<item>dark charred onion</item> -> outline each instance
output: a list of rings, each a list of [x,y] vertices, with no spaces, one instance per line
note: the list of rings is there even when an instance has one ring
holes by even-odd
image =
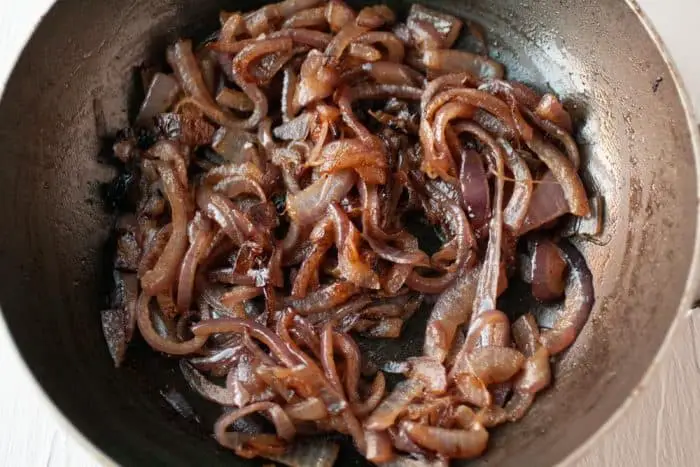
[[[386,466],[447,466],[450,459],[473,459],[486,449],[489,428],[521,419],[553,380],[551,358],[571,345],[583,327],[594,303],[593,279],[582,255],[561,237],[599,235],[603,220],[602,198],[587,196],[579,172],[580,159],[569,114],[558,97],[503,78],[504,67],[488,57],[484,33],[469,25],[480,46],[476,51],[452,50],[462,28],[462,20],[412,3],[404,23],[385,5],[366,6],[357,12],[341,0],[284,0],[249,12],[220,13],[221,29],[213,40],[194,48],[188,39],[178,41],[166,50],[172,74],[145,72],[146,96],[134,124],[112,147],[132,184],[124,190],[135,212],[121,215],[116,227],[115,288],[101,316],[104,336],[115,365],[122,365],[136,325],[146,343],[156,351],[179,358],[183,376],[194,391],[225,409],[214,428],[216,441],[244,458],[258,457],[293,467],[331,467],[340,447],[325,437],[348,436],[368,462]],[[432,303],[422,349],[402,361],[381,361],[386,339],[400,339],[422,325],[419,307]],[[510,301],[499,299],[516,270],[532,288],[532,310],[511,323]],[[186,417],[199,419],[178,392],[170,391],[163,396]],[[402,379],[389,390],[390,381],[379,367]]]

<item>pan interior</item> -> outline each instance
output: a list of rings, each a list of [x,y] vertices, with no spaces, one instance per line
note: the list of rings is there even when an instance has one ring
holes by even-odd
[[[53,402],[84,435],[120,465],[150,465],[247,465],[245,461],[217,447],[210,435],[211,424],[182,421],[161,395],[173,387],[184,391],[173,362],[136,344],[126,368],[114,370],[101,334],[99,311],[104,305],[108,272],[104,251],[115,214],[104,206],[101,190],[116,175],[104,152],[117,130],[127,125],[139,97],[135,89],[135,66],[162,62],[166,45],[180,36],[201,38],[216,27],[219,8],[247,10],[261,3],[181,0],[119,1],[59,0],[41,23],[18,63],[0,104],[0,140],[4,143],[0,177],[0,212],[4,213],[0,242],[0,299],[9,328],[25,360]],[[574,116],[587,185],[606,199],[606,227],[600,243],[580,243],[595,277],[597,303],[584,332],[556,366],[556,385],[541,396],[524,421],[495,431],[487,456],[474,463],[505,466],[552,464],[564,458],[593,434],[630,393],[650,364],[678,310],[690,267],[696,222],[695,163],[686,116],[668,66],[637,17],[624,2],[617,0],[572,0],[565,2],[432,0],[423,3],[484,25],[492,56],[507,65],[510,77],[561,95]],[[349,449],[337,465],[364,465]],[[405,11],[407,4],[391,2],[391,6]],[[197,410],[198,398],[189,397]]]

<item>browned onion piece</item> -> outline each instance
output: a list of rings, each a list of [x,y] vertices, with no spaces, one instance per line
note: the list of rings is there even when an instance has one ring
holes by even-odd
[[[275,128],[273,131],[274,136],[282,140],[297,141],[302,141],[306,139],[309,134],[312,115],[309,113],[303,113]]]
[[[364,62],[373,62],[378,61],[382,59],[382,53],[376,48],[371,45],[363,43],[358,42],[354,42],[349,45],[347,49],[347,53],[348,57],[354,58]],[[341,75],[341,80],[343,77]]]
[[[468,119],[472,117],[475,111],[474,107],[468,104],[457,102],[450,102],[441,107],[438,111],[435,116],[433,135],[434,140],[424,133],[427,129],[427,119],[425,125],[421,124],[421,141],[426,149],[426,158],[430,156],[430,168],[433,170],[439,170],[441,174],[454,174],[456,165],[447,141],[448,131],[448,127],[452,119],[463,118]],[[433,142],[437,153],[432,149]]]
[[[521,228],[525,220],[529,208],[533,190],[531,173],[527,164],[519,154],[505,140],[501,139],[499,143],[504,148],[506,156],[506,164],[513,174],[515,182],[511,197],[503,212],[504,225],[509,228],[511,232],[518,232]]]
[[[588,199],[578,172],[580,160],[569,114],[554,94],[542,95],[525,84],[503,79],[504,67],[490,58],[483,34],[473,23],[468,25],[482,55],[452,49],[463,23],[451,15],[413,4],[402,24],[387,5],[367,6],[356,12],[341,0],[284,0],[244,12],[220,12],[221,31],[194,50],[189,40],[179,40],[166,51],[172,74],[142,71],[143,83],[151,83],[135,124],[121,133],[112,150],[127,174],[115,184],[136,212],[119,216],[113,262],[115,288],[101,322],[114,365],[121,365],[136,324],[151,349],[180,358],[183,375],[194,391],[225,409],[215,426],[215,439],[244,459],[258,457],[293,467],[332,467],[340,447],[322,438],[296,440],[300,436],[348,436],[368,462],[389,467],[447,466],[452,458],[471,459],[486,450],[490,428],[521,419],[552,380],[551,358],[571,345],[587,320],[594,300],[593,279],[580,252],[561,238],[600,234],[603,214],[602,198]],[[434,304],[426,325],[422,354],[375,354],[388,343],[370,339],[396,339],[423,303]],[[495,308],[515,269],[532,290],[534,308],[510,325],[515,310]],[[172,390],[165,398],[187,417],[197,417]],[[384,371],[406,377],[388,392]],[[265,419],[276,431],[263,432]]]
[[[187,172],[188,168],[188,163],[184,156],[181,152],[176,143],[166,140],[162,140],[150,148],[147,154],[150,157],[172,164],[175,170],[177,177],[177,179],[185,190],[188,186],[188,176]]]
[[[435,394],[443,394],[447,389],[447,377],[444,366],[436,359],[429,357],[415,357],[408,360],[412,366],[408,377],[420,380],[424,385],[426,391]]]
[[[378,276],[371,268],[366,259],[361,253],[360,248],[361,235],[357,229],[340,207],[335,203],[328,206],[328,214],[333,223],[335,234],[336,247],[338,250],[338,267],[343,278],[359,287],[363,287],[371,289],[379,289],[380,285]]]
[[[506,347],[510,345],[510,323],[508,317],[501,310],[489,310],[478,314],[472,313],[472,320],[464,347],[470,352],[477,347],[489,346]]]
[[[437,94],[447,89],[468,86],[473,87],[479,84],[478,79],[469,73],[459,73],[455,74],[449,74],[441,76],[429,82],[425,89],[421,98],[421,111],[424,115],[429,104]]]
[[[515,101],[519,106],[525,110],[534,110],[540,101],[540,95],[535,91],[526,85],[516,81],[509,81],[497,79],[491,79],[479,86],[479,89],[489,92],[496,95],[507,96]]]
[[[242,90],[254,105],[254,109],[250,116],[245,120],[239,122],[236,126],[245,129],[249,129],[253,128],[257,125],[267,116],[268,110],[268,101],[264,92],[255,84],[241,78],[236,73],[234,76],[234,81]]]
[[[414,269],[408,276],[405,281],[406,286],[415,291],[428,294],[439,294],[445,291],[454,281],[456,277],[456,271],[452,272],[448,272],[439,276],[432,276],[430,277],[421,275]]]
[[[555,355],[570,346],[583,327],[594,304],[594,292],[592,275],[583,256],[575,247],[566,241],[561,241],[558,246],[566,261],[570,270],[565,291],[565,299],[563,311],[552,329],[543,330],[540,339],[551,355]]]
[[[295,115],[303,107],[313,102],[326,98],[332,94],[341,77],[335,67],[327,63],[327,59],[321,53],[316,50],[312,50],[307,56],[301,67],[298,84],[294,96],[292,106],[292,115]]]
[[[177,97],[180,92],[180,87],[178,83],[172,76],[161,73],[156,73],[151,81],[143,102],[141,105],[136,121],[137,125],[148,126],[153,125],[153,119],[162,113],[166,112],[175,102]]]
[[[496,300],[498,296],[503,228],[503,213],[502,209],[504,193],[504,166],[506,157],[502,147],[485,131],[473,123],[467,122],[455,126],[456,132],[467,132],[474,136],[490,149],[489,153],[496,171],[494,204],[493,202],[493,214],[489,223],[489,237],[483,265],[481,269],[476,295],[474,299],[474,310],[476,314],[489,310],[496,309]]]
[[[223,446],[233,450],[240,456],[249,458],[261,455],[283,453],[286,447],[284,442],[272,435],[258,434],[252,435],[228,432],[227,429],[238,419],[251,414],[262,411],[266,411],[275,406],[275,404],[268,402],[258,402],[243,408],[232,411],[221,416],[216,422],[214,428],[215,437],[219,443]]]
[[[204,102],[214,104],[212,97],[209,93],[203,78],[196,59],[192,51],[192,43],[188,40],[180,40],[168,49],[167,56],[168,62],[175,72],[178,79],[184,91],[189,95]]]
[[[196,198],[198,206],[209,217],[217,223],[233,242],[240,245],[246,238],[253,239],[257,244],[266,245],[269,243],[265,232],[261,230],[242,212],[227,198],[219,193],[214,193],[208,186],[203,186],[198,189]]]
[[[482,454],[486,448],[489,436],[487,431],[480,425],[474,425],[471,430],[453,429],[448,429],[430,426],[404,420],[401,424],[401,428],[405,430],[409,437],[420,446],[451,458],[467,459],[476,457]]]
[[[355,181],[355,174],[351,171],[340,171],[320,178],[308,187],[296,194],[288,197],[287,204],[288,213],[292,220],[302,226],[309,226],[319,220],[324,215],[329,204],[335,202],[339,201],[346,196],[353,186]]]
[[[227,197],[232,199],[244,195],[249,195],[259,198],[263,203],[267,201],[267,198],[264,190],[258,183],[253,180],[235,176],[233,177],[227,178],[219,182],[213,187],[214,191],[222,194]]]
[[[344,376],[345,390],[346,395],[351,404],[356,404],[359,400],[359,384],[361,373],[361,353],[359,348],[355,342],[348,334],[341,332],[333,331],[333,338],[332,342],[336,351],[340,352],[345,362]],[[332,326],[327,326],[332,329]]]
[[[197,336],[187,341],[181,342],[177,342],[161,336],[154,328],[151,317],[150,304],[152,297],[142,292],[138,302],[138,309],[137,322],[141,335],[151,347],[161,352],[172,355],[184,355],[192,353],[201,348],[206,343],[207,337]]]
[[[309,294],[305,298],[297,299],[290,298],[285,301],[286,305],[303,315],[321,312],[338,305],[345,303],[348,299],[359,291],[357,286],[351,282],[341,281],[329,285]]]
[[[572,135],[559,126],[545,119],[541,118],[535,113],[526,109],[525,114],[544,132],[551,137],[559,141],[564,148],[570,161],[576,170],[578,170],[580,165],[580,154],[576,143]]]
[[[285,18],[288,18],[301,11],[309,9],[315,7],[321,3],[321,0],[283,0],[283,1],[275,5],[279,11],[279,15]]]
[[[394,424],[395,420],[403,413],[411,402],[422,394],[424,386],[422,382],[412,379],[408,379],[397,384],[392,391],[379,405],[370,415],[365,421],[365,427],[371,430],[379,431],[387,429]]]
[[[285,411],[278,405],[274,404],[267,411],[279,437],[287,441],[291,441],[296,435],[296,429],[292,421]]]
[[[365,437],[367,446],[365,452],[363,453],[369,462],[378,463],[384,463],[393,459],[394,455],[391,439],[387,433],[383,431],[379,431],[365,430]]]
[[[245,23],[243,17],[240,13],[232,13],[224,20],[222,15],[222,27],[219,34],[219,41],[226,43],[231,43],[235,42],[236,37],[246,32]]]
[[[531,394],[535,394],[549,385],[551,381],[551,370],[549,360],[549,351],[543,346],[539,346],[532,356],[528,356],[523,365],[522,371],[515,381],[516,392],[523,392]]]
[[[442,74],[453,73],[467,72],[481,79],[499,79],[503,77],[504,73],[503,65],[495,61],[483,56],[460,50],[441,49],[439,50],[424,50],[422,60],[424,65],[431,71],[438,72]]]
[[[114,287],[110,300],[110,305],[112,309],[119,310],[124,330],[124,338],[126,345],[131,341],[136,324],[138,292],[138,287],[139,283],[137,275],[130,273],[126,273],[115,270],[113,271]],[[108,344],[110,339],[105,333]],[[115,325],[117,321],[110,319]],[[114,338],[119,339],[118,333]],[[103,320],[107,317],[103,316]]]
[[[262,287],[255,287],[243,285],[235,286],[224,293],[220,296],[219,300],[222,305],[227,308],[232,309],[238,304],[252,299],[258,296],[262,295],[263,291]]]
[[[232,64],[234,72],[238,79],[248,82],[256,82],[258,85],[270,78],[268,77],[256,81],[249,68],[254,61],[258,60],[267,55],[271,54],[291,51],[293,44],[292,38],[287,37],[281,37],[279,38],[258,40],[242,49],[234,58]]]
[[[192,51],[192,45],[190,40],[180,40],[168,49],[167,56],[168,62],[173,69],[183,90],[189,95],[194,103],[211,119],[222,125],[229,127],[236,128],[240,127],[241,123],[232,115],[219,107],[211,95],[208,90],[197,61]]]
[[[358,85],[352,88],[351,91],[350,97],[352,101],[367,99],[380,99],[392,97],[402,99],[419,100],[423,92],[418,88],[410,86],[402,86],[387,84],[377,84],[375,85]]]
[[[221,127],[213,135],[211,147],[228,162],[238,164],[243,164],[254,161],[248,160],[246,149],[249,147],[252,148],[256,138],[253,134],[240,130]]]
[[[162,253],[154,267],[143,275],[141,282],[144,291],[150,295],[154,295],[165,290],[170,287],[176,276],[178,267],[187,247],[187,228],[188,216],[184,188],[178,181],[175,171],[166,163],[159,163],[158,169],[172,212],[172,233]]]
[[[333,338],[333,332],[332,327],[329,322],[324,328],[321,334],[321,361],[326,377],[335,390],[342,394],[343,392],[343,386],[340,380],[334,359]]]
[[[478,267],[461,272],[453,284],[440,295],[432,310],[426,326],[425,340],[423,351],[424,355],[434,358],[443,363],[452,345],[453,340],[458,327],[463,324],[468,323],[471,317],[471,307],[475,296],[479,273]]]
[[[353,411],[357,416],[362,418],[366,416],[374,410],[378,406],[385,394],[386,386],[386,380],[382,372],[378,372],[371,386],[369,396],[364,401],[353,404]]]
[[[512,326],[512,335],[517,348],[527,357],[533,356],[539,346],[539,328],[534,316],[530,313],[526,313],[515,321]]]
[[[337,33],[344,27],[349,24],[354,22],[356,15],[354,11],[342,0],[331,0],[326,4],[325,13],[326,19],[332,32]]]
[[[393,247],[390,245],[379,240],[376,240],[369,236],[364,236],[365,239],[372,249],[382,258],[388,261],[398,264],[426,266],[430,263],[428,256],[421,250],[416,249],[414,250]]]
[[[553,94],[545,94],[541,99],[534,111],[535,114],[542,119],[550,122],[563,130],[568,134],[572,133],[573,129],[571,117],[562,104]]]
[[[560,252],[558,247],[551,241],[546,239],[539,239],[535,241],[534,252],[532,259],[532,292],[534,297],[541,301],[548,302],[558,300],[563,295],[566,282],[565,276],[567,265]]]
[[[242,112],[249,112],[253,111],[255,107],[254,104],[248,96],[243,92],[224,87],[219,92],[216,97],[216,102],[220,105]]]
[[[584,186],[576,171],[574,165],[553,145],[547,142],[541,136],[535,136],[532,140],[527,143],[530,148],[548,167],[556,180],[560,185],[569,206],[569,211],[573,214],[579,216],[585,216],[589,214],[590,210]]]
[[[320,420],[326,418],[328,415],[324,402],[318,398],[313,397],[297,403],[285,406],[285,410],[292,419],[310,421]]]
[[[424,20],[416,19],[408,22],[408,29],[411,35],[411,38],[419,50],[423,52],[430,50],[434,50],[442,48],[443,39],[442,37],[433,24]]]
[[[370,44],[380,43],[387,52],[385,59],[390,62],[399,63],[403,61],[405,52],[403,43],[392,33],[383,31],[371,31],[363,34],[356,39],[361,43]]]
[[[297,273],[292,286],[291,296],[297,298],[305,298],[313,277],[317,274],[326,253],[330,249],[333,244],[333,237],[332,226],[330,220],[326,218],[318,223],[311,232],[310,239],[313,245],[310,252],[304,259]]]
[[[327,23],[325,15],[326,9],[325,5],[318,7],[302,10],[294,14],[284,21],[281,28],[323,28]]]
[[[101,321],[103,333],[111,356],[114,362],[114,366],[118,369],[123,363],[128,343],[126,336],[126,323],[128,318],[126,314],[126,309],[122,308],[116,309],[101,310]]]
[[[381,230],[380,223],[381,210],[378,189],[377,185],[371,184],[361,180],[358,184],[358,189],[362,206],[362,221],[363,233],[367,236],[375,237],[381,240],[385,240],[395,239],[395,236],[388,235]],[[412,245],[405,245],[409,247]],[[417,247],[417,241],[415,247]]]
[[[423,112],[423,119],[421,123],[422,128],[431,120],[442,106],[452,101],[461,102],[470,106],[477,107],[484,109],[508,124],[515,126],[515,122],[508,106],[504,102],[493,96],[484,92],[473,89],[461,88],[445,90],[436,95],[428,104]],[[427,174],[433,177],[437,175],[445,175],[449,169],[444,168],[444,162],[439,162],[434,155],[429,159],[424,162],[422,168]],[[480,132],[479,134],[486,135],[483,139],[487,138],[492,139],[488,134],[479,127],[469,122],[461,124]],[[425,129],[422,134],[421,141],[424,145],[430,145],[429,139],[427,139],[423,136],[425,132],[430,130]]]
[[[395,14],[388,6],[384,5],[365,6],[359,13],[356,19],[356,23],[360,26],[367,27],[371,29],[376,29],[388,24],[395,22]]]
[[[412,23],[419,21],[425,22],[432,25],[435,30],[441,35],[442,39],[441,47],[446,49],[451,47],[458,38],[463,22],[454,16],[431,9],[415,3],[412,4],[408,15],[407,22],[410,27]]]

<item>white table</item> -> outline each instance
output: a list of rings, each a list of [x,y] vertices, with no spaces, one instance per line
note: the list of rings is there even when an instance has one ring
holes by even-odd
[[[686,467],[700,465],[700,418],[697,414],[700,407],[700,310],[696,310],[695,322],[689,316],[677,329],[652,382],[643,387],[622,416],[607,427],[607,433],[569,465],[578,467],[609,466],[663,466]],[[0,466],[28,466],[67,467],[99,465],[97,459],[58,421],[12,349],[6,329],[0,324]],[[700,39],[698,24],[700,17],[700,5],[697,0],[638,0],[642,7],[652,19],[673,55],[689,89],[696,108],[700,109],[700,62],[695,45]],[[34,26],[51,4],[51,0],[25,0],[18,2],[0,0],[0,83],[4,83],[16,58]],[[698,338],[697,347],[693,344],[694,336]]]

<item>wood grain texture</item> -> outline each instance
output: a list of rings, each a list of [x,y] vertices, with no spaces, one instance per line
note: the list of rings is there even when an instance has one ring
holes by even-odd
[[[569,462],[568,466],[589,467],[606,465],[643,467],[652,466],[690,467],[700,465],[700,418],[697,414],[700,406],[700,339],[700,309],[675,329],[672,345],[665,355],[651,383],[640,390],[638,396],[626,411],[599,440],[577,459]],[[72,435],[64,430],[14,351],[4,324],[0,320],[0,367],[2,374],[0,389],[0,466],[92,467],[100,464]],[[700,106],[700,63],[695,45],[700,34],[697,28],[698,12],[697,0],[637,0],[643,9],[649,14],[674,56],[696,106]],[[4,83],[11,72],[12,65],[36,23],[49,7],[53,0],[24,0],[20,2],[0,1],[0,83]]]

